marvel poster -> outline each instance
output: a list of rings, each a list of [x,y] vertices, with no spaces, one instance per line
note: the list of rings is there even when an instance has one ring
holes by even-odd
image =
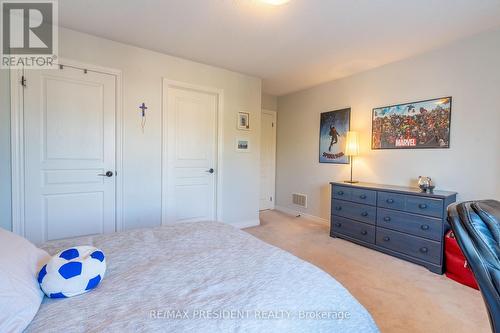
[[[442,98],[378,108],[373,109],[372,128],[372,149],[406,149],[429,148],[449,148],[450,140],[450,126],[452,97]]]
[[[350,128],[350,114],[351,108],[321,113],[320,120],[320,131],[319,154],[319,163],[328,163],[349,164],[349,157],[344,155],[346,135]]]

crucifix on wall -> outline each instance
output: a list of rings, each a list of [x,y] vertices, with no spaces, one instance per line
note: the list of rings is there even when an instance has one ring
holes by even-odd
[[[140,110],[141,108],[141,124],[142,132],[144,133],[145,126],[146,122],[146,110],[149,108],[145,105],[144,101],[139,107]]]

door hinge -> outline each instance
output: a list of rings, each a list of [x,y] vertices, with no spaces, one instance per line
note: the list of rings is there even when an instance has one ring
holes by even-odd
[[[23,87],[27,87],[26,80],[25,76],[23,75],[22,74],[21,81],[22,82],[20,82]]]
[[[271,195],[270,199],[271,203],[273,201],[273,197]]]
[[[274,127],[274,122],[272,122],[272,127]]]

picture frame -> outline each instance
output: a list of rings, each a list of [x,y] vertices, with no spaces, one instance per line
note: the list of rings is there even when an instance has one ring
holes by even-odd
[[[407,103],[405,103],[382,107],[374,108],[372,112],[372,125],[371,146],[372,150],[389,149],[445,149],[450,148],[452,97],[450,96]]]
[[[237,126],[238,130],[250,130],[250,114],[247,112],[238,112],[238,121]]]
[[[237,152],[250,152],[250,143],[249,139],[245,138],[237,138],[235,143],[235,147]]]
[[[350,125],[351,107],[332,111],[320,113],[320,120],[319,143],[319,163],[344,164],[350,164],[350,158],[344,154],[347,133],[350,129]]]

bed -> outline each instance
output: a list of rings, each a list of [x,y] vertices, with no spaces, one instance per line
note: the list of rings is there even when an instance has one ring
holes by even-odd
[[[229,225],[213,222],[176,224],[149,229],[138,229],[111,234],[91,236],[45,243],[41,247],[51,254],[72,246],[81,245],[92,245],[103,250],[107,257],[107,273],[99,287],[88,293],[68,299],[44,299],[38,312],[26,332],[156,332],[378,332],[378,328],[367,311],[340,283],[318,268]]]

